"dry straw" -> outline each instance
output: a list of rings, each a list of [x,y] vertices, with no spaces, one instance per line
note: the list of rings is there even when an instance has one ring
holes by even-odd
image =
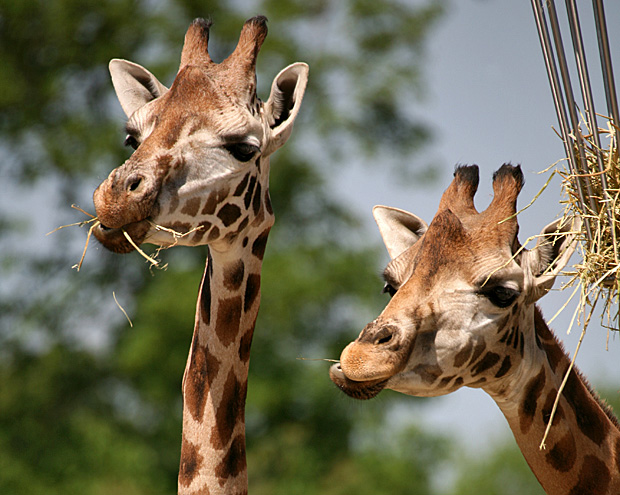
[[[159,225],[153,222],[150,222],[156,231],[162,231],[168,233],[172,238],[172,242],[164,246],[159,246],[153,255],[147,254],[131,237],[125,229],[121,229],[125,238],[144,259],[150,263],[150,268],[155,267],[161,269],[167,269],[167,264],[162,265],[160,260],[157,258],[162,249],[168,249],[178,244],[181,239],[204,227],[199,226],[184,233],[181,233],[170,228]],[[78,210],[90,218],[87,220],[57,227],[46,235],[49,235],[67,227],[77,226],[82,227],[89,225],[89,229],[87,235],[84,248],[79,262],[72,266],[79,272],[82,266],[93,231],[100,223],[97,217],[92,215],[76,205],[71,205],[71,208]]]
[[[580,173],[576,174],[566,171],[559,171],[564,178],[562,187],[566,194],[566,215],[579,215],[586,225],[585,233],[581,236],[580,248],[583,260],[577,265],[568,286],[577,286],[580,297],[578,308],[578,319],[582,322],[584,331],[597,306],[601,311],[601,323],[609,332],[619,330],[620,258],[620,247],[618,243],[620,236],[620,169],[618,151],[618,128],[608,120],[607,129],[598,129],[599,136],[606,139],[608,143],[607,148],[598,148],[591,133],[582,137],[583,153],[577,154]],[[587,201],[581,201],[579,194],[579,187],[588,189]],[[600,163],[604,164],[604,169],[600,171]]]

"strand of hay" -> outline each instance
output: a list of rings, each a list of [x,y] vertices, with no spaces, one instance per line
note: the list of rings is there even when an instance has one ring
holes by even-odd
[[[199,226],[184,233],[179,232],[150,221],[151,224],[155,230],[163,231],[171,235],[173,240],[170,244],[158,247],[153,255],[151,256],[144,252],[124,229],[121,229],[124,236],[137,252],[149,262],[151,268],[155,267],[161,269],[167,269],[167,264],[161,265],[161,261],[157,258],[162,249],[168,249],[178,244],[181,239],[205,227]],[[67,227],[74,227],[72,226],[82,227],[90,224],[84,248],[79,262],[72,266],[79,272],[82,266],[93,231],[100,223],[98,217],[91,214],[72,203],[71,208],[76,209],[90,218],[82,221],[60,226],[49,232],[45,235],[49,235]]]
[[[131,328],[132,327],[133,329],[133,325],[132,321],[126,311],[120,304],[118,301],[114,291],[113,290],[112,294],[115,302],[118,307],[124,315],[126,318]]]

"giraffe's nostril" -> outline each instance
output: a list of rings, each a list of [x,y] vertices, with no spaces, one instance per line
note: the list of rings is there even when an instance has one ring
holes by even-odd
[[[374,341],[374,345],[380,345],[387,344],[391,342],[394,335],[394,333],[391,328],[385,327],[379,331],[375,337]]]
[[[141,178],[138,178],[129,185],[129,191],[133,192],[133,191],[137,190],[140,185],[142,181]]]
[[[140,187],[143,181],[143,177],[138,175],[134,175],[130,177],[129,177],[126,182],[126,190],[131,193],[137,191]]]

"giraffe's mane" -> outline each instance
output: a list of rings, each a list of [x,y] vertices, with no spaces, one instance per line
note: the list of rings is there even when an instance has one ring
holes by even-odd
[[[572,369],[583,384],[589,395],[601,408],[605,414],[617,429],[620,429],[620,422],[609,404],[596,392],[587,379],[575,365]],[[564,344],[558,339],[553,331],[547,325],[542,315],[542,312],[538,306],[536,306],[535,319],[535,331],[539,338],[544,341],[548,341],[550,335],[558,351],[562,354],[565,359],[569,360]],[[550,363],[554,368],[553,363]]]

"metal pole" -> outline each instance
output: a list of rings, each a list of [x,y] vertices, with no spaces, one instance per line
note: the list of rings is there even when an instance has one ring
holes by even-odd
[[[588,124],[595,146],[594,152],[597,159],[597,166],[600,173],[600,177],[603,194],[603,201],[600,205],[602,209],[605,209],[611,225],[612,223],[611,211],[607,206],[609,201],[607,178],[601,150],[601,146],[594,102],[592,94],[590,80],[578,13],[575,0],[566,0],[566,4],[568,15],[576,62]]]
[[[571,127],[573,138],[576,144],[579,155],[579,162],[575,164],[575,168],[581,175],[585,171],[586,157],[577,111],[577,107],[575,102],[569,73],[560,29],[554,0],[547,0],[550,23],[556,49],[556,53],[565,90],[565,96],[571,123]],[[582,175],[581,177],[577,177],[578,184],[585,185],[586,192],[589,204],[592,211],[598,214],[598,205],[593,196],[589,178]]]
[[[615,126],[620,126],[620,121],[615,84],[608,37],[604,8],[602,0],[593,0],[593,5],[601,62],[608,109],[609,115],[612,119]]]
[[[576,161],[573,147],[570,143],[570,139],[565,106],[556,66],[553,54],[552,46],[543,9],[540,0],[531,0],[533,10],[548,76],[557,116],[561,132],[566,154],[569,160],[569,167],[573,175],[577,177]],[[580,201],[585,205],[585,200],[582,189],[578,180],[575,184]],[[593,239],[588,217],[583,220],[585,220],[586,233],[589,239]]]

